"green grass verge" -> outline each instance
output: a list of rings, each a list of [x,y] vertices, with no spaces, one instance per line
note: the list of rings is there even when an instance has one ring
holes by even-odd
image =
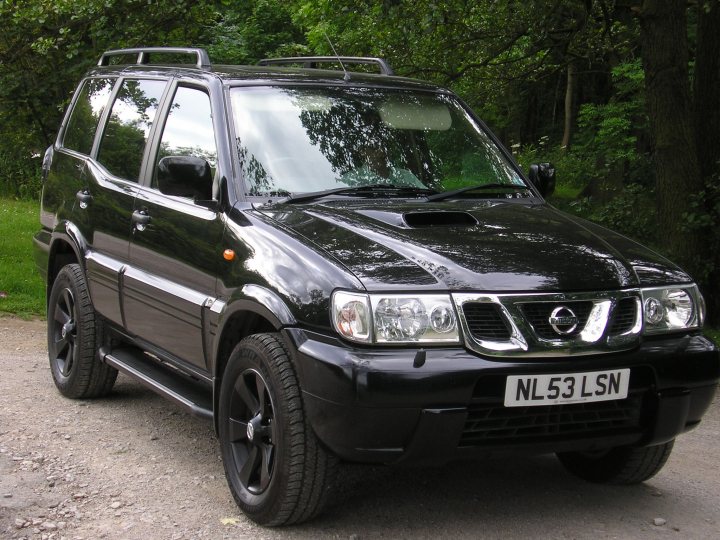
[[[25,318],[30,318],[45,315],[45,287],[35,266],[32,254],[32,236],[39,228],[39,206],[37,202],[19,201],[0,198],[0,313],[9,313]]]

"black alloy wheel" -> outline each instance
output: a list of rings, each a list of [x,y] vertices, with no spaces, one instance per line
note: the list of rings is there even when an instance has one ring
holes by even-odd
[[[317,515],[323,509],[334,473],[337,460],[321,446],[306,418],[301,391],[293,363],[280,336],[273,333],[249,335],[235,347],[222,374],[217,413],[218,436],[226,477],[232,494],[238,506],[252,521],[267,526],[277,526],[303,522]]]
[[[266,382],[261,374],[255,369],[246,369],[237,379],[230,397],[229,412],[229,442],[231,446],[235,469],[238,471],[240,481],[245,489],[256,496],[265,492],[271,482],[275,466],[275,443],[278,439],[276,431],[275,408]]]
[[[64,396],[72,398],[87,398],[103,396],[111,391],[117,376],[117,371],[100,360],[97,356],[97,350],[102,339],[102,327],[97,318],[92,304],[82,268],[77,264],[69,264],[60,270],[53,284],[48,301],[48,352],[52,376],[56,386]]]
[[[54,312],[49,319],[50,331],[52,338],[51,356],[50,360],[53,365],[53,371],[60,374],[62,378],[68,379],[73,368],[78,350],[76,345],[77,335],[77,330],[76,326],[77,316],[75,301],[72,290],[65,286],[61,291],[58,299],[54,307]]]

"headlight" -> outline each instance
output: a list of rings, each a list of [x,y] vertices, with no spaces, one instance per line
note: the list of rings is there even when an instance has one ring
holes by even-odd
[[[643,309],[645,328],[645,332],[651,334],[698,328],[702,326],[704,318],[704,302],[695,284],[690,286],[684,286],[642,289]]]
[[[366,343],[459,343],[459,338],[457,319],[452,301],[448,295],[390,295],[376,294],[368,295],[339,291],[332,296],[332,319],[336,330],[344,337],[354,341]]]

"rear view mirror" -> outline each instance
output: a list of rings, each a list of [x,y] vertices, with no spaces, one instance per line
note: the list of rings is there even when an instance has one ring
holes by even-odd
[[[531,164],[529,170],[529,177],[534,186],[540,191],[541,195],[545,197],[549,196],[554,192],[556,181],[555,167],[550,163],[541,163],[539,164]]]
[[[166,156],[159,161],[157,169],[157,180],[160,191],[167,195],[190,198],[196,201],[208,201],[212,199],[213,176],[211,166],[205,159],[193,156]]]

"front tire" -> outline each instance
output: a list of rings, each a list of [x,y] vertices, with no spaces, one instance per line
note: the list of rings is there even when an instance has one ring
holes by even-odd
[[[256,334],[242,340],[231,354],[221,385],[219,409],[219,438],[226,477],[236,503],[247,516],[258,524],[269,526],[287,525],[309,520],[323,509],[336,460],[322,448],[306,419],[299,385],[292,363],[279,337],[275,334]]]
[[[69,264],[61,269],[53,284],[48,303],[48,351],[52,377],[57,388],[66,397],[78,399],[104,396],[110,392],[117,377],[117,370],[100,361],[96,354],[101,340],[101,326],[97,320],[87,287],[82,268],[77,264]]]
[[[638,484],[647,480],[659,472],[665,464],[671,453],[674,443],[674,439],[666,443],[654,446],[642,447],[618,447],[602,452],[575,452],[559,453],[558,458],[565,468],[574,475],[591,482],[624,485]]]

